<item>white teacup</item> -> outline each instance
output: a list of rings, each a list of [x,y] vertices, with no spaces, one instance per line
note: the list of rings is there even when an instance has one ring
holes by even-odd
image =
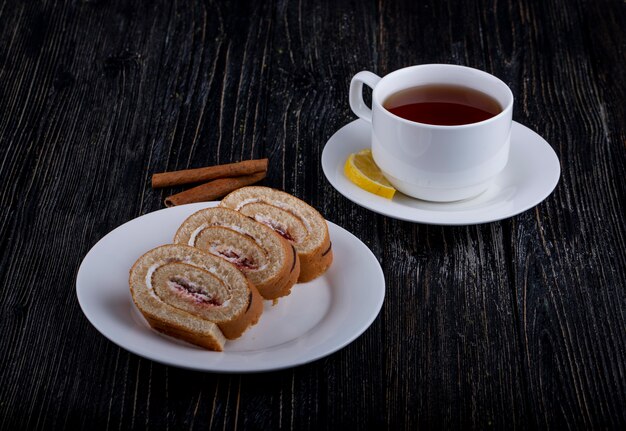
[[[372,138],[371,142],[373,158],[385,176],[398,191],[413,197],[429,201],[448,202],[475,197],[487,189],[496,175],[504,169],[508,160],[512,122],[513,95],[508,86],[499,79],[483,71],[463,66],[440,64],[427,64],[404,68],[391,73],[382,78],[368,71],[359,72],[353,77],[350,87],[350,107],[356,115],[372,124]],[[484,93],[496,100],[502,109],[500,113],[483,121],[461,125],[436,125],[414,122],[395,115],[383,107],[383,103],[391,96],[405,89],[432,84],[464,86]],[[371,109],[363,102],[362,91],[363,83],[373,88]]]

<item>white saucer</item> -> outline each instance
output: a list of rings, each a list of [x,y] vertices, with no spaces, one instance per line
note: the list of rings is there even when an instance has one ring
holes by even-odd
[[[377,213],[401,220],[438,225],[467,225],[485,223],[504,219],[528,210],[542,201],[554,190],[560,175],[560,164],[557,156],[551,147],[541,136],[517,122],[513,122],[509,163],[486,192],[475,198],[451,203],[438,203],[419,200],[397,192],[393,199],[389,200],[370,193],[353,184],[344,174],[344,164],[350,154],[370,147],[370,124],[362,120],[355,120],[340,129],[328,140],[322,154],[322,168],[327,179],[337,191],[355,203]]]
[[[241,338],[226,343],[224,352],[212,352],[161,334],[151,329],[132,301],[128,284],[129,269],[138,257],[152,248],[171,241],[178,226],[196,210],[218,204],[214,202],[179,206],[150,213],[132,220],[110,232],[91,249],[84,259],[77,275],[76,288],[79,303],[86,317],[100,333],[119,346],[140,356],[169,365],[196,370],[222,372],[255,372],[286,368],[310,362],[335,352],[353,341],[369,327],[379,313],[384,300],[385,282],[381,267],[373,253],[356,237],[342,228],[329,222],[329,232],[333,246],[334,262],[326,273],[311,282],[295,285],[290,295],[280,299],[276,306],[266,300],[264,311],[258,323],[246,331]]]

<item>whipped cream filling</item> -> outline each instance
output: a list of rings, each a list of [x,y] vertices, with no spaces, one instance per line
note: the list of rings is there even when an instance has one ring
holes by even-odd
[[[162,264],[161,263],[157,263],[152,265],[148,268],[145,279],[145,283],[148,289],[148,291],[151,296],[160,300],[158,296],[154,291],[152,284],[152,277],[154,273]]]
[[[199,235],[201,231],[205,229],[205,228],[209,226],[205,223],[199,225],[192,233],[188,241],[188,245],[190,246],[194,246],[196,241],[197,236]]]
[[[242,201],[235,207],[235,211],[239,211],[240,209],[246,205],[253,203],[259,202],[263,201],[259,198],[250,198]]]
[[[261,198],[252,198],[241,201],[235,208],[235,210],[238,211],[245,206],[249,204],[254,203],[260,202],[269,205],[274,206],[288,212],[296,217],[304,224],[306,228],[308,233],[313,231],[312,227],[306,218],[302,217],[295,211],[293,207],[289,205],[282,202],[278,201],[269,202]]]
[[[247,232],[247,231],[238,226],[233,225],[217,224],[215,225],[218,226],[230,229],[237,232],[252,238],[253,239],[255,238]]]

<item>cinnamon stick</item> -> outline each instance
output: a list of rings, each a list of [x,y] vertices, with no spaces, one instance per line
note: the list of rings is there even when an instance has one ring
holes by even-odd
[[[190,203],[208,201],[214,200],[220,198],[233,191],[239,188],[253,184],[265,178],[267,172],[263,171],[250,175],[228,178],[221,178],[201,185],[171,196],[167,197],[164,202],[167,207],[175,206]]]
[[[201,168],[159,173],[154,174],[152,178],[152,188],[158,188],[203,182],[216,179],[249,175],[259,172],[263,172],[267,171],[268,163],[268,158],[263,159],[258,159],[242,161],[237,163],[225,164]]]

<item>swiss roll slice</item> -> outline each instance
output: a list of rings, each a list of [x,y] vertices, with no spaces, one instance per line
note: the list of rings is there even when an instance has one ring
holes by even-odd
[[[224,207],[232,209],[252,218],[270,227],[291,243],[297,251],[300,261],[301,269],[298,281],[303,282],[312,280],[325,272],[332,262],[333,256],[327,222],[316,209],[299,199],[287,193],[267,187],[257,186],[250,186],[241,188],[228,194],[219,204]]]
[[[141,256],[131,268],[129,282],[131,294],[134,302],[151,326],[156,330],[206,348],[219,351],[223,350],[225,339],[238,338],[250,326],[258,322],[263,309],[262,299],[257,290],[235,266],[228,262],[193,247],[182,245],[164,245],[151,250]]]
[[[174,238],[175,243],[196,247],[232,263],[244,273],[265,299],[276,299],[289,294],[291,288],[297,280],[300,272],[300,263],[295,249],[290,243],[267,226],[235,211],[226,208],[216,207],[198,211],[187,218],[179,228]]]

